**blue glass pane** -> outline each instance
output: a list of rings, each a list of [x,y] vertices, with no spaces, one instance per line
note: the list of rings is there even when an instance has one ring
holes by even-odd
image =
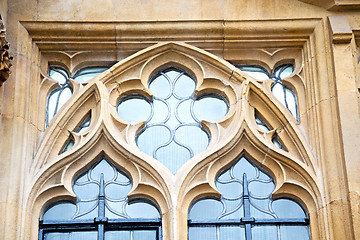
[[[274,145],[280,149],[284,149],[277,136],[276,136],[274,137],[273,137],[272,141]]]
[[[286,65],[282,65],[277,68],[274,72],[275,72],[275,76],[279,77],[279,78],[283,79],[290,76],[294,70],[294,69],[293,65],[285,64]]]
[[[245,240],[245,230],[244,226],[223,226],[219,227],[219,240]]]
[[[150,121],[148,121],[149,125],[151,123],[158,123],[163,122],[165,123],[170,116],[170,107],[171,106],[167,105],[167,102],[163,100],[154,100],[153,103],[153,112],[154,110],[153,116],[152,116]]]
[[[127,231],[123,230],[124,231],[109,231],[105,232],[105,240],[131,240],[131,231]]]
[[[108,69],[110,67],[89,67],[81,69],[74,74],[73,79],[79,82],[83,82],[87,81],[91,79]]]
[[[204,120],[214,122],[219,120],[226,115],[227,111],[228,111],[228,107],[226,103],[222,98],[218,97],[215,95],[209,95],[209,96],[198,99],[194,104],[194,113],[197,119],[200,120]]]
[[[189,100],[181,101],[179,104],[177,108],[177,112],[176,113],[178,118],[181,123],[196,123],[196,121],[193,117],[191,113],[191,105],[193,101],[192,99],[187,99]]]
[[[169,170],[174,173],[189,159],[191,158],[191,153],[189,149],[174,142],[171,142],[171,143],[167,145],[157,149],[155,153],[155,158],[168,167]]]
[[[186,126],[180,126],[180,127],[176,129],[175,136],[175,141],[180,145],[188,147],[191,151],[192,156],[193,156],[205,150],[207,147],[209,143],[209,137],[203,129],[199,128],[196,126],[188,126],[184,125]]]
[[[196,86],[195,81],[186,75],[182,74],[179,78],[175,80],[174,89],[175,95],[180,98],[185,98],[193,95],[194,91]]]
[[[148,203],[140,202],[132,202],[134,203],[127,204],[126,207],[126,211],[128,215],[132,218],[149,218],[156,219],[161,217],[159,212],[156,207]]]
[[[47,240],[69,240],[69,233],[47,233],[46,235],[45,233],[44,239]]]
[[[50,122],[53,117],[56,113],[57,111],[58,99],[61,92],[61,91],[57,89],[53,91],[52,91],[48,98],[47,109],[47,121]]]
[[[271,201],[270,196],[263,195],[262,198],[257,198],[251,197],[250,200],[250,215],[256,218],[268,219],[272,219],[276,218],[276,216],[270,208]]]
[[[189,228],[188,235],[188,239],[191,240],[219,240],[217,237],[217,231],[216,227],[210,226],[196,226],[198,227],[193,227]]]
[[[150,90],[153,94],[155,96],[158,98],[166,98],[170,96],[171,95],[172,87],[171,81],[168,76],[164,74],[165,75],[161,75],[153,80],[154,81],[150,82],[149,87]]]
[[[261,118],[260,118],[256,112],[255,113],[255,120],[258,126],[262,131],[266,132],[270,131],[270,129]]]
[[[97,199],[99,192],[99,185],[95,182],[87,182],[83,184],[74,184],[73,189],[76,195],[79,200],[96,199]]]
[[[53,79],[57,81],[61,85],[67,83],[68,79],[69,78],[67,73],[64,69],[58,68],[54,68],[49,70],[49,76]]]
[[[97,233],[95,232],[69,232],[67,233],[49,233],[45,234],[45,240],[97,240]]]
[[[280,226],[280,232],[281,240],[310,240],[309,231],[307,226]]]
[[[101,182],[100,184],[101,175],[103,175],[104,182],[103,185],[105,196],[105,216],[113,218],[160,218],[160,215],[158,211],[153,205],[142,202],[137,202],[127,206],[128,201],[127,196],[132,187],[132,181],[123,173],[110,164],[104,159],[99,161],[85,173],[78,177],[73,186],[73,190],[77,197],[76,205],[68,203],[60,203],[48,209],[43,216],[44,220],[49,220],[92,219],[98,216],[99,197]]]
[[[81,124],[76,130],[77,133],[82,133],[84,132],[89,128],[91,120],[91,115],[90,113],[88,114],[87,115],[85,119]]]
[[[300,205],[294,201],[287,199],[278,199],[272,202],[272,207],[274,211],[279,218],[305,218],[306,216],[305,212],[304,211]],[[291,211],[288,210],[291,209]]]
[[[126,121],[131,122],[135,122],[144,121],[148,119],[150,117],[151,113],[151,106],[147,100],[145,100],[145,98],[134,95],[135,96],[128,97],[120,101],[118,106],[117,109],[119,116]]]
[[[46,210],[46,211],[43,215],[42,219],[45,220],[70,220],[75,213],[76,209],[76,205],[71,203],[59,203],[55,205]]]
[[[262,226],[253,226],[252,229],[252,240],[277,240],[278,238],[277,227],[273,225],[273,226],[264,225]]]
[[[61,152],[61,153],[65,152],[69,150],[73,147],[75,143],[73,139],[71,138],[70,138],[65,146]]]
[[[220,201],[212,199],[205,199],[199,201],[192,206],[189,212],[189,219],[194,220],[198,220],[215,219],[219,216],[220,216],[223,211],[223,206]]]
[[[283,85],[279,83],[275,83],[273,87],[272,88],[272,92],[275,97],[285,106],[286,106],[285,100],[284,87]]]
[[[269,73],[264,69],[260,67],[252,66],[239,66],[240,70],[241,70],[246,73],[252,77],[257,80],[266,80],[270,78],[269,75]]]
[[[198,100],[195,99],[193,95],[196,87],[196,83],[194,79],[182,70],[170,68],[156,74],[150,81],[149,88],[153,94],[153,100],[150,104],[153,112],[146,121],[146,125],[137,137],[137,146],[144,152],[158,160],[166,166],[172,173],[176,173],[179,168],[190,158],[206,149],[209,143],[209,137],[206,131],[202,128],[200,120],[204,119],[210,121],[215,121],[221,118],[227,113],[228,109],[226,101],[221,97],[214,94],[205,96]],[[119,108],[124,107],[123,111],[120,115],[126,115],[134,109],[137,117],[139,111],[147,112],[146,107],[142,106],[123,107],[126,101],[120,101]],[[192,110],[199,105],[201,109],[202,104],[206,104],[205,117],[202,116],[202,109],[198,110],[200,117],[199,121]],[[146,118],[142,116],[142,121]],[[207,106],[211,103],[212,107]],[[132,99],[130,96],[126,98]]]
[[[157,240],[157,236],[156,231],[146,230],[137,230],[139,231],[134,231],[133,234],[133,240]]]
[[[164,126],[160,125],[158,126],[152,126],[147,128],[143,133],[138,136],[137,140],[137,144],[142,151],[155,158],[155,151],[162,146],[163,146],[168,143],[172,140],[171,135],[171,130]],[[148,140],[151,139],[151,141]]]
[[[298,119],[297,102],[296,96],[294,92],[289,88],[286,87],[285,89],[285,93],[287,105],[287,107],[293,116],[297,119]]]
[[[244,65],[236,66],[254,78],[258,80],[262,80],[273,79],[275,83],[272,88],[272,92],[275,97],[289,110],[294,117],[298,120],[297,103],[296,96],[293,90],[283,84],[282,79],[289,77],[293,73],[294,69],[294,64],[284,64],[279,66],[274,70],[273,74],[271,74],[266,70],[260,66],[250,65]],[[266,130],[264,125],[258,125],[264,131]]]

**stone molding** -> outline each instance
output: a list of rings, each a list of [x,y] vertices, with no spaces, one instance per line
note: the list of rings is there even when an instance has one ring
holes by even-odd
[[[217,175],[244,154],[261,167],[271,173],[277,184],[273,197],[292,197],[302,203],[312,218],[312,239],[321,239],[320,228],[316,222],[322,218],[321,210],[323,195],[320,183],[318,166],[307,142],[293,116],[287,112],[271,94],[271,81],[257,81],[246,75],[229,63],[203,50],[184,43],[167,42],[155,45],[141,51],[121,61],[86,84],[75,88],[73,96],[59,114],[55,116],[45,131],[45,136],[41,143],[30,170],[27,189],[32,189],[26,196],[28,210],[33,212],[31,222],[36,222],[44,208],[50,203],[60,199],[73,200],[75,196],[72,190],[72,180],[96,161],[100,155],[104,155],[117,166],[131,176],[134,186],[128,197],[132,199],[142,197],[151,198],[159,207],[163,217],[163,239],[187,239],[187,231],[175,231],[187,227],[187,212],[191,204],[203,196],[220,197],[213,183]],[[211,141],[207,150],[195,156],[182,166],[175,175],[159,162],[138,149],[135,142],[135,136],[141,129],[144,122],[134,124],[125,122],[116,113],[116,102],[123,96],[134,93],[143,94],[151,99],[152,95],[147,87],[150,77],[159,70],[169,66],[175,66],[190,72],[197,81],[196,95],[214,91],[229,100],[230,109],[226,116],[218,122],[201,122],[211,135]],[[276,129],[268,133],[262,132],[254,121],[254,108],[259,110],[266,120]],[[90,110],[93,118],[89,129],[80,135],[73,130]],[[271,141],[272,136],[277,132],[288,151],[276,148]],[[74,146],[66,152],[59,154],[71,135],[75,141]],[[46,76],[43,80],[44,86],[50,89],[53,81]],[[36,239],[37,231],[31,230],[32,239]]]
[[[39,62],[39,66],[23,75],[32,83],[31,96],[35,111],[29,113],[36,129],[33,138],[40,143],[34,147],[34,157],[27,164],[32,166],[26,172],[24,205],[28,214],[20,233],[27,239],[37,239],[37,222],[42,210],[48,203],[61,199],[75,200],[70,184],[73,178],[88,167],[100,155],[104,155],[133,178],[134,186],[129,198],[148,197],[158,204],[163,214],[164,239],[186,239],[187,216],[188,206],[202,196],[219,196],[213,182],[215,176],[239,157],[243,153],[275,177],[277,185],[274,197],[292,197],[304,204],[311,218],[311,239],[351,239],[351,223],[346,212],[346,205],[338,205],[339,198],[347,198],[347,189],[337,180],[343,178],[341,149],[336,120],[337,109],[335,104],[336,98],[333,91],[334,80],[328,55],[330,40],[328,22],[322,19],[307,19],[230,21],[130,22],[20,22],[20,31],[26,30],[29,36],[35,62]],[[129,124],[120,120],[114,110],[116,102],[120,95],[136,90],[151,97],[151,93],[147,91],[146,82],[153,72],[167,64],[174,64],[193,74],[206,87],[199,90],[213,89],[234,103],[232,112],[217,124],[203,123],[213,138],[210,149],[183,166],[175,176],[157,162],[134,147],[133,138],[143,123]],[[46,73],[49,65],[61,65],[71,72],[87,65],[120,61],[117,65],[87,84],[73,83],[74,95],[55,117],[48,128],[44,129],[46,98],[56,84]],[[238,70],[223,58],[232,62],[256,63],[270,69],[284,62],[293,62],[296,66],[295,72],[285,84],[291,84],[295,78],[297,83],[292,86],[299,98],[300,122],[296,121],[270,93],[271,81],[260,83]],[[273,123],[274,131],[278,133],[288,152],[276,149],[269,140],[274,132],[266,134],[260,131],[252,119],[255,106],[267,120]],[[89,111],[96,117],[88,131],[81,135],[73,134],[73,129]],[[59,155],[60,150],[71,135],[76,139],[74,149]]]

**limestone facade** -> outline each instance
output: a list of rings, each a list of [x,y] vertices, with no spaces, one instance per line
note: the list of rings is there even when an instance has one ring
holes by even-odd
[[[115,165],[131,176],[134,184],[128,198],[147,197],[157,204],[162,215],[162,235],[164,240],[187,240],[187,216],[189,208],[195,201],[205,196],[220,197],[213,180],[217,175],[244,154],[260,167],[272,175],[276,183],[272,198],[289,197],[301,203],[309,214],[311,239],[360,239],[360,158],[358,154],[360,147],[360,63],[360,2],[355,0],[328,0],[324,1],[302,0],[170,0],[166,1],[82,0],[47,1],[43,0],[1,0],[0,12],[6,31],[6,38],[10,45],[9,52],[13,57],[10,77],[0,88],[1,109],[0,130],[0,214],[0,239],[38,240],[39,218],[48,205],[59,200],[75,200],[72,184],[74,178],[94,163],[100,155],[104,155]],[[208,148],[188,161],[174,175],[160,162],[140,151],[135,142],[136,135],[145,123],[129,123],[121,119],[116,111],[117,102],[123,96],[136,93],[152,98],[148,85],[150,79],[158,70],[171,66],[180,68],[192,74],[197,82],[195,96],[216,91],[229,102],[229,112],[218,122],[202,122],[203,127],[208,130],[211,140]],[[58,85],[48,74],[49,66],[61,66],[72,74],[84,66],[113,66],[87,83],[71,82],[73,93],[71,98],[58,112],[45,127],[47,97]],[[238,64],[258,64],[271,71],[284,62],[295,64],[294,73],[283,81],[295,91],[298,100],[299,122],[271,93],[272,80],[258,81],[233,65]],[[271,132],[263,132],[257,126],[254,119],[255,109],[273,127]],[[79,135],[73,131],[90,111],[93,116],[88,130]],[[276,133],[286,150],[278,149],[270,140]],[[68,151],[60,153],[70,136],[74,139],[74,146]]]

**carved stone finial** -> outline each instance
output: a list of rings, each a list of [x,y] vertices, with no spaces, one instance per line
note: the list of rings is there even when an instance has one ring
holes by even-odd
[[[9,45],[7,41],[5,39],[5,29],[2,21],[0,18],[0,86],[7,80],[10,74],[11,61],[13,58],[14,57],[9,54]]]

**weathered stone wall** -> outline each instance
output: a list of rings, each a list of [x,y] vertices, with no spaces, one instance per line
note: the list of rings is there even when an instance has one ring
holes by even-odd
[[[65,189],[71,187],[71,176],[87,165],[77,155],[61,156],[59,150],[84,112],[94,108],[107,93],[105,89],[112,89],[111,80],[130,90],[140,88],[138,84],[127,80],[133,77],[147,82],[151,72],[169,62],[183,66],[197,74],[199,79],[215,77],[236,82],[239,91],[232,95],[224,90],[224,96],[236,96],[233,105],[239,104],[240,84],[248,81],[249,106],[255,106],[276,125],[288,148],[288,153],[275,150],[252,131],[251,125],[244,127],[230,119],[222,124],[217,143],[207,150],[210,156],[194,159],[207,167],[208,175],[201,177],[202,169],[196,164],[175,177],[149,167],[148,172],[134,169],[145,169],[146,164],[137,159],[142,158],[127,140],[131,133],[125,133],[126,123],[117,124],[119,133],[107,137],[113,146],[118,146],[117,152],[125,152],[128,163],[100,137],[101,127],[94,129],[94,136],[80,139],[79,152],[91,158],[104,151],[130,172],[141,172],[146,180],[139,180],[139,186],[152,185],[154,189],[137,190],[145,196],[152,195],[163,211],[164,239],[186,239],[187,207],[197,198],[196,193],[217,195],[211,188],[211,177],[243,151],[252,154],[254,161],[275,175],[278,189],[274,196],[294,196],[303,203],[310,215],[312,239],[360,239],[360,138],[359,92],[360,86],[360,5],[357,1],[267,0],[169,0],[165,1],[85,0],[56,1],[40,0],[2,0],[0,13],[6,29],[6,41],[10,43],[9,53],[13,58],[10,76],[0,88],[0,193],[0,239],[37,239],[38,220],[43,208],[55,197],[72,195]],[[47,74],[49,65],[60,65],[73,72],[84,66],[113,64],[122,61],[93,84],[93,89],[105,84],[91,95],[91,87],[78,86],[70,105],[58,113],[48,128],[44,127],[47,96],[55,86]],[[297,84],[293,85],[299,100],[300,119],[299,124],[284,112],[266,91],[267,86],[260,85],[233,67],[234,63],[257,63],[271,70],[280,63],[290,62],[295,64]],[[0,70],[8,73],[9,57],[7,53],[0,55]],[[250,117],[239,110],[232,112],[244,122]],[[209,183],[203,189],[189,188],[201,182]],[[212,83],[211,87],[221,92],[225,85]],[[101,110],[99,118],[108,124],[110,120]],[[169,52],[162,58],[153,58],[162,51]],[[117,97],[111,95],[107,100],[113,104]],[[223,137],[234,133],[233,141]],[[211,158],[211,153],[217,153],[219,157]],[[194,69],[203,69],[204,75]],[[215,146],[223,146],[223,152]],[[62,175],[70,177],[64,180]]]

